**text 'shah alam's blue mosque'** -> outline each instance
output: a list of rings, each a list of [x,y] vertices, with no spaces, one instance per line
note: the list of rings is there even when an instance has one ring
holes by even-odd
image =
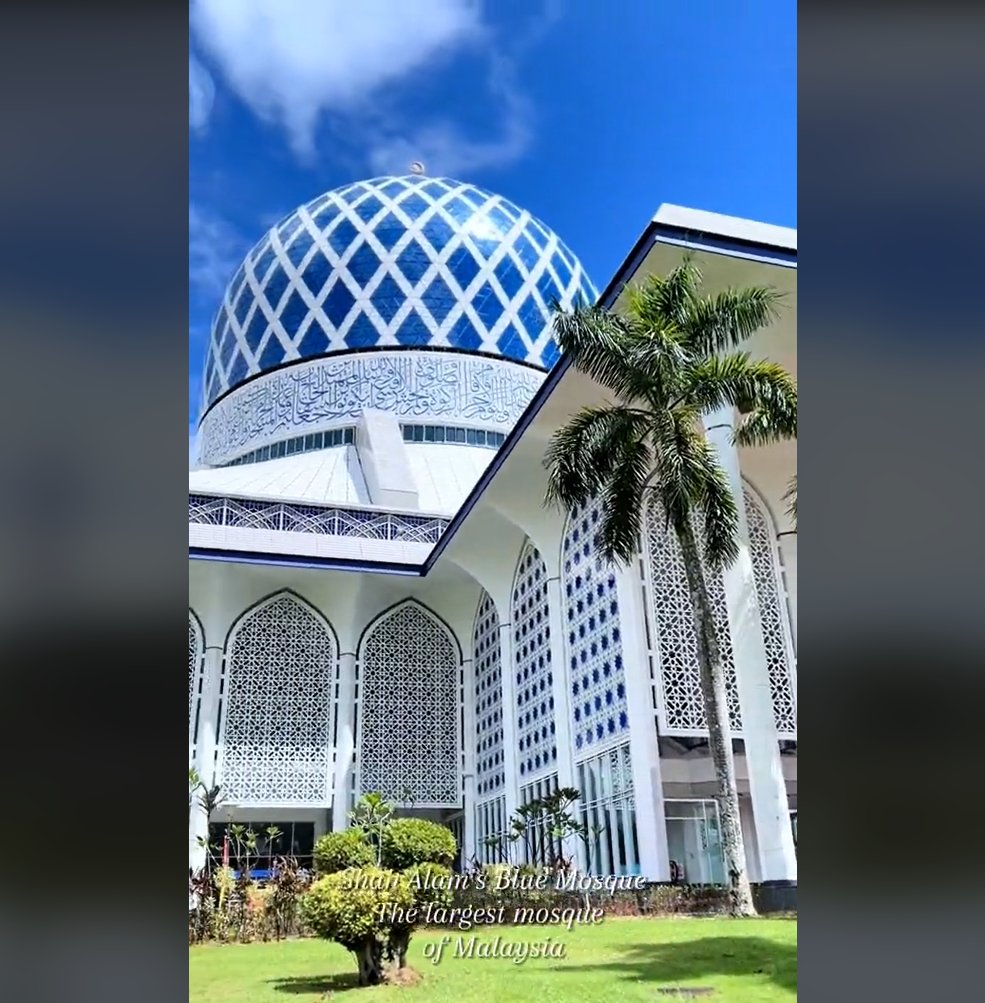
[[[596,835],[578,850],[582,871],[701,883],[723,880],[714,777],[706,739],[689,602],[679,555],[656,513],[648,513],[640,560],[627,568],[606,565],[593,550],[597,506],[567,514],[545,507],[544,449],[552,433],[583,407],[605,399],[601,388],[561,359],[551,336],[551,311],[595,300],[616,311],[625,285],[676,265],[685,246],[695,250],[710,287],[757,283],[796,293],[796,231],[673,206],[661,207],[600,296],[572,251],[544,222],[502,197],[458,181],[417,174],[358,182],[317,197],[271,229],[245,258],[218,307],[205,363],[198,463],[190,473],[189,757],[204,781],[221,785],[225,802],[208,824],[213,839],[230,823],[275,824],[284,834],[263,852],[309,855],[318,835],[343,826],[357,797],[376,790],[400,804],[400,811],[445,821],[460,838],[460,866],[499,859],[494,843],[517,807],[559,786],[579,789],[578,811]],[[795,446],[735,450],[725,413],[706,425],[738,496],[744,559],[712,585],[728,669],[743,828],[751,880],[796,883],[796,536],[781,498],[795,469]],[[796,311],[789,311],[752,346],[796,373]],[[190,862],[200,863],[206,819],[197,812],[190,830]]]

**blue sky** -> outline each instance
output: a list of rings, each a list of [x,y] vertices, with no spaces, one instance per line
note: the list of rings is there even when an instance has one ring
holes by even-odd
[[[411,160],[422,160],[429,174],[451,176],[499,192],[546,221],[579,256],[599,289],[604,286],[660,203],[668,202],[796,227],[796,5],[794,0],[697,0],[684,4],[660,0],[486,0],[192,0],[190,63],[189,350],[190,438],[198,415],[201,373],[209,327],[224,288],[243,256],[273,222],[325,190],[362,177],[405,172]]]

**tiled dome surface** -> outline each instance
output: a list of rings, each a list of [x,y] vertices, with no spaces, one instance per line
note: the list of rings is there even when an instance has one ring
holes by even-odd
[[[549,228],[505,198],[454,180],[412,176],[380,178],[353,184],[325,194],[297,210],[268,232],[249,254],[230,283],[215,321],[205,368],[205,405],[252,376],[294,361],[355,350],[419,346],[454,349],[503,357],[549,370],[559,354],[550,336],[549,311],[555,297],[565,309],[580,297],[593,302],[597,294],[576,257]]]

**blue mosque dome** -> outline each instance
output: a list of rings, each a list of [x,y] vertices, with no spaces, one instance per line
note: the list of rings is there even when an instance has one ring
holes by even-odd
[[[594,302],[597,294],[577,258],[550,228],[507,199],[471,185],[444,178],[409,176],[376,178],[335,189],[302,206],[270,230],[249,253],[229,285],[214,323],[204,373],[205,410],[233,389],[259,375],[303,361],[370,350],[441,350],[498,358],[546,372],[558,358],[549,323],[553,300],[567,309],[580,300]]]

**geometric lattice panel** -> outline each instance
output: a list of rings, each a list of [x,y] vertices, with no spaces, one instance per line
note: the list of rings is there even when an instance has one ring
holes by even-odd
[[[651,605],[653,626],[657,637],[660,658],[659,701],[658,717],[661,734],[700,737],[708,734],[699,678],[696,635],[689,589],[677,537],[673,530],[666,527],[666,518],[660,503],[655,501],[646,507],[645,532],[652,585]],[[723,581],[720,573],[705,574],[724,671],[731,732],[741,732],[741,726],[733,655]],[[695,521],[695,532],[700,534],[700,528]]]
[[[198,620],[189,609],[188,632],[188,688],[189,736],[190,742],[194,743],[196,737],[195,728],[197,713],[198,691],[204,652],[204,640]]]
[[[227,799],[235,804],[260,806],[277,805],[329,806],[332,799],[332,709],[338,653],[334,637],[320,617],[293,595],[281,594],[249,612],[237,625],[228,652],[222,714],[222,743],[219,782]]]
[[[776,727],[781,739],[795,739],[797,728],[796,704],[792,679],[792,660],[788,643],[786,603],[782,600],[773,538],[767,518],[756,498],[746,489],[744,493],[749,535],[750,550],[772,695]]]
[[[496,794],[503,788],[504,780],[501,656],[499,621],[495,606],[489,595],[483,591],[476,615],[473,638],[473,659],[475,692],[476,792],[480,799]]]
[[[421,807],[448,807],[461,805],[459,719],[460,697],[460,666],[457,648],[444,626],[414,602],[406,602],[376,622],[365,637],[360,651],[359,742],[358,772],[360,793],[378,792],[389,800]]]
[[[521,553],[515,577],[512,599],[512,624],[519,775],[526,782],[550,769],[556,769],[557,753],[547,589],[547,573],[543,558],[528,539]]]
[[[215,320],[203,379],[205,405],[249,377],[290,362],[338,352],[387,347],[441,347],[505,357],[549,370],[558,357],[549,320],[554,297],[567,309],[580,297],[594,303],[595,291],[575,256],[548,227],[508,200],[487,191],[449,179],[409,176],[376,178],[328,192],[287,216],[256,245],[231,281]]]
[[[629,728],[615,569],[601,558],[595,547],[595,538],[601,516],[601,504],[596,501],[586,507],[576,507],[571,510],[562,550],[565,617],[568,633],[569,681],[572,703],[572,733],[577,758],[594,754],[602,747],[614,741],[624,740]]]

